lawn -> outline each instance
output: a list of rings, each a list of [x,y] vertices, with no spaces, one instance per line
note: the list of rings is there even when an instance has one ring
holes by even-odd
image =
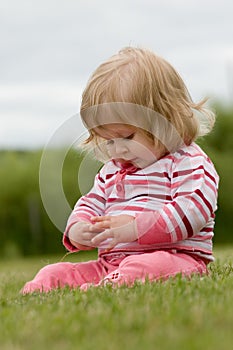
[[[5,261],[0,261],[0,350],[27,350],[48,349],[67,350],[80,349],[84,350],[103,349],[128,349],[143,349],[214,350],[232,350],[233,336],[233,272],[232,266],[233,256],[233,247],[217,247],[215,250],[216,262],[210,266],[210,275],[203,277],[194,277],[190,280],[179,277],[166,281],[143,285],[137,284],[131,288],[122,287],[117,289],[105,288],[92,288],[85,293],[78,290],[71,291],[67,289],[55,291],[48,294],[37,294],[22,296],[18,293],[25,281],[31,279],[39,268],[48,263],[58,261],[58,257],[41,257]],[[84,260],[91,258],[90,253],[84,252],[71,257],[66,257],[65,261]]]

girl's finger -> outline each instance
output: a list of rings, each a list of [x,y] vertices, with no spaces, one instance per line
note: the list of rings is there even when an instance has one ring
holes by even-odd
[[[93,245],[97,246],[99,245],[107,239],[110,238],[112,238],[112,234],[111,230],[108,229],[103,232],[95,236],[91,241]]]
[[[99,226],[100,225],[96,226],[94,223],[94,225],[90,225],[89,230],[89,232],[96,233],[100,233],[105,229]]]
[[[94,222],[100,222],[108,220],[110,220],[110,217],[108,216],[93,216],[95,217],[91,217],[91,221]]]
[[[90,241],[100,232],[89,232],[91,231],[87,232],[83,237],[83,240],[87,240]]]
[[[92,225],[91,224],[90,230],[93,231],[100,230],[101,228],[101,230],[110,228],[110,222],[108,221],[102,221],[104,222],[99,222]]]

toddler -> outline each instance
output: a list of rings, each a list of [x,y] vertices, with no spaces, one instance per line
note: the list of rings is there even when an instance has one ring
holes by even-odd
[[[92,190],[78,200],[69,218],[63,238],[63,242],[68,251],[73,252],[98,248],[98,260],[76,263],[62,262],[49,265],[41,269],[32,281],[28,282],[22,290],[23,294],[34,292],[47,292],[53,289],[65,287],[86,289],[90,286],[103,286],[109,283],[114,286],[126,285],[130,286],[136,281],[144,282],[165,279],[180,274],[187,277],[193,274],[207,274],[207,264],[213,260],[212,243],[218,184],[218,176],[212,162],[195,141],[198,137],[206,134],[212,129],[215,119],[214,114],[204,106],[205,101],[196,104],[192,100],[182,79],[176,71],[167,61],[146,49],[129,47],[123,49],[98,67],[90,78],[82,95],[81,114],[82,120],[89,132],[89,136],[85,142],[85,147],[93,149],[96,157],[105,163],[97,175]]]

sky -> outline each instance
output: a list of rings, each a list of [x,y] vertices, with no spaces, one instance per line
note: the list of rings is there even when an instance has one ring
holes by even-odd
[[[79,111],[82,91],[90,75],[97,66],[125,46],[137,46],[149,48],[170,62],[178,71],[183,78],[194,100],[197,101],[206,96],[210,97],[210,101],[220,100],[227,104],[233,104],[233,0],[114,0],[39,0],[0,0],[0,149],[27,148],[41,148],[48,144],[59,129]],[[75,129],[73,123],[72,132],[78,135],[82,133],[84,129],[77,114]]]

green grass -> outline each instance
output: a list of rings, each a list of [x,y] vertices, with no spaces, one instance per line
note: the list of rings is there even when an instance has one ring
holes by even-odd
[[[203,277],[194,277],[190,280],[179,277],[163,282],[142,285],[138,284],[131,288],[122,287],[117,289],[105,288],[93,288],[84,293],[77,290],[71,291],[67,289],[54,291],[48,294],[37,294],[21,296],[19,290],[27,280],[31,279],[40,267],[52,262],[57,261],[56,257],[22,259],[6,261],[0,261],[0,350],[19,350],[55,349],[60,350],[85,349],[123,349],[176,349],[181,350],[204,349],[219,350],[232,349],[233,337],[233,271],[232,267],[233,247],[216,248],[215,255],[217,259],[210,267],[210,275]],[[76,256],[67,257],[66,261],[77,259],[83,260],[91,257],[89,253],[82,253]]]

